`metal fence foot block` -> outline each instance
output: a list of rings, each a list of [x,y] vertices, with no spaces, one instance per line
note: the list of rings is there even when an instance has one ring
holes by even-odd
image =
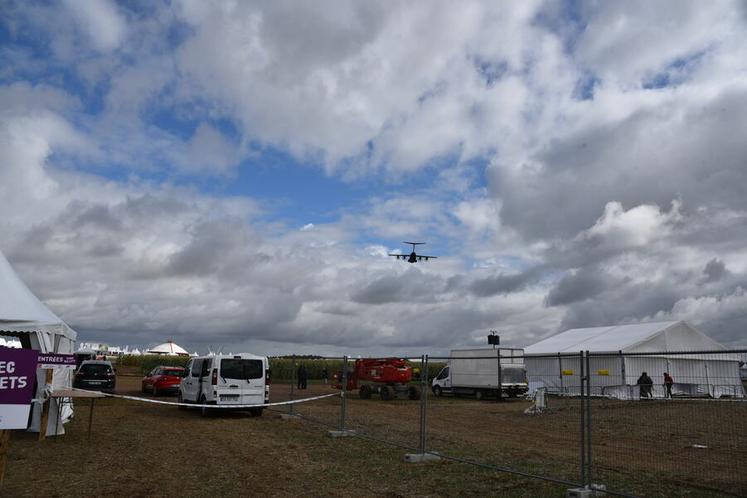
[[[353,430],[329,430],[328,435],[333,438],[350,437],[354,437],[357,433]]]
[[[593,492],[593,496],[597,497],[608,496],[606,492],[606,486],[602,484],[596,484],[592,483],[591,488]]]
[[[591,498],[593,495],[593,490],[586,488],[574,488],[566,490],[566,498]]]
[[[440,461],[441,459],[440,455],[433,453],[412,453],[404,455],[404,463],[426,463],[431,462]]]
[[[291,421],[292,420],[301,420],[301,416],[296,414],[280,414],[280,418],[283,420]]]
[[[606,490],[606,486],[601,484],[592,484],[590,488],[588,487],[567,489],[566,494],[566,498],[589,498],[596,497],[607,496]]]

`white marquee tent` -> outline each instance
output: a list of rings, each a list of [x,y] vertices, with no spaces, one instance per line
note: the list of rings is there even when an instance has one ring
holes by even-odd
[[[683,321],[674,321],[602,327],[572,329],[547,338],[524,349],[530,392],[544,386],[549,392],[578,394],[580,382],[579,351],[586,351],[599,354],[590,358],[590,370],[593,393],[628,399],[638,397],[636,382],[644,370],[654,381],[653,396],[664,396],[663,373],[668,372],[676,381],[672,392],[682,395],[719,397],[723,396],[744,397],[745,393],[739,376],[740,360],[739,355],[717,352],[726,351],[725,347]],[[714,351],[709,354],[671,354],[677,352],[691,352]]]
[[[184,349],[171,341],[167,341],[167,342],[159,345],[151,349],[147,350],[146,354],[164,355],[171,356],[189,356],[189,352]]]
[[[8,336],[17,338],[23,347],[37,350],[43,353],[73,353],[76,333],[42,303],[37,298],[17,275],[0,251],[0,336]],[[72,387],[72,378],[73,372],[69,369],[56,369],[53,375],[53,389],[68,389]],[[59,434],[64,433],[63,424],[57,424],[58,410],[57,400],[51,400],[47,435],[54,435],[57,429]],[[40,404],[34,403],[29,431],[39,432],[41,414]],[[45,371],[40,369],[37,373],[38,388],[34,398],[40,399],[44,396]],[[61,421],[66,422],[72,415],[72,406],[67,404],[63,405]]]

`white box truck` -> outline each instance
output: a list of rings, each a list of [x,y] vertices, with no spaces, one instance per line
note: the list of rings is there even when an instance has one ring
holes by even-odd
[[[523,349],[515,348],[503,348],[487,349],[474,349],[452,350],[447,364],[432,381],[432,390],[435,396],[440,396],[444,394],[460,394],[473,395],[478,399],[482,399],[488,396],[503,397],[514,397],[525,394],[528,389]]]

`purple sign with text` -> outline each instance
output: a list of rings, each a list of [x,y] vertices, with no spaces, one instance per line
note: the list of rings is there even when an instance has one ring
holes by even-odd
[[[40,353],[38,356],[38,368],[44,368],[48,369],[53,368],[76,368],[75,354],[45,353]]]
[[[38,350],[0,347],[0,429],[26,429],[34,387],[37,364]]]

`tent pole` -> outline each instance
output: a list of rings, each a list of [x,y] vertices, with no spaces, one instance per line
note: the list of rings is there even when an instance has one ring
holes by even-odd
[[[57,416],[55,418],[55,435],[56,437],[59,433],[59,422],[60,424],[62,410],[61,405],[62,398],[57,398],[57,413],[56,411]],[[55,441],[56,441],[60,438],[56,438]]]
[[[47,428],[51,398],[47,398],[43,403],[39,432],[39,441],[45,440],[47,431]],[[46,386],[48,386],[52,383],[53,379],[53,369],[45,369],[46,373],[45,380],[45,393],[46,391]]]
[[[4,478],[6,464],[10,441],[11,434],[11,430],[0,430],[0,488],[1,488]]]
[[[94,407],[95,397],[91,397],[91,402],[89,414],[88,429],[88,442],[90,445],[91,437],[92,424]]]

